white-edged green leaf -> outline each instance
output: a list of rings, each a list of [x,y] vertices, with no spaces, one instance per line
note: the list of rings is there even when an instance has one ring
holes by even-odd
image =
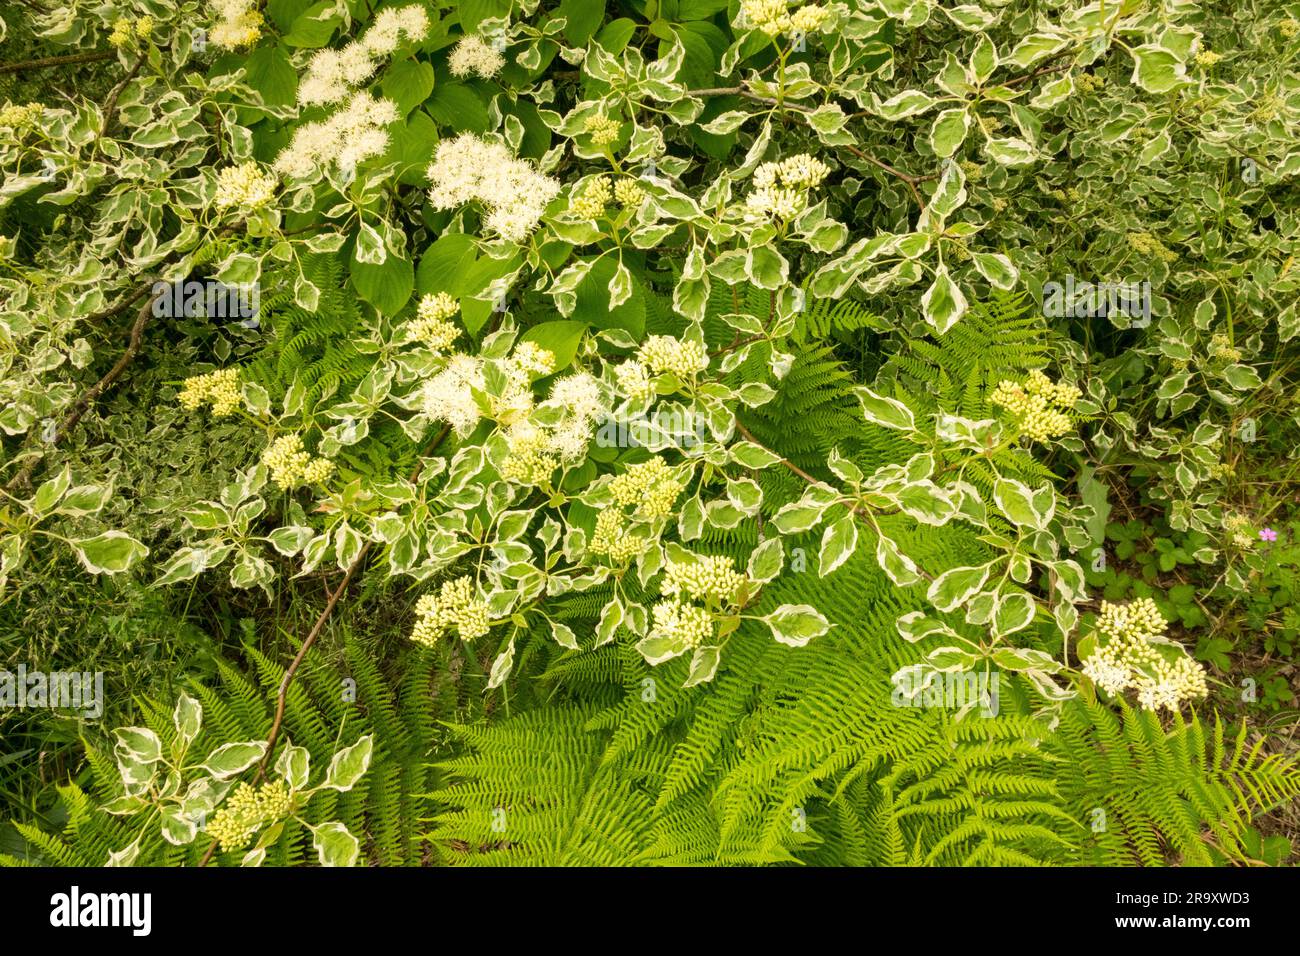
[[[763,618],[771,630],[774,638],[781,643],[796,647],[803,646],[814,638],[824,635],[829,630],[830,625],[821,613],[809,605],[782,605]]]
[[[824,577],[843,565],[852,555],[856,547],[858,539],[857,520],[851,511],[828,525],[824,530],[819,551],[819,576]]]
[[[981,590],[989,574],[989,565],[974,567],[955,567],[940,574],[931,584],[927,591],[927,597],[940,611],[950,611],[962,605]]]
[[[266,751],[266,743],[262,741],[228,743],[220,746],[211,752],[201,767],[218,780],[224,780],[244,771],[262,759]]]
[[[876,558],[879,564],[894,584],[900,587],[907,587],[922,579],[914,560],[902,552],[894,541],[885,535],[880,535],[877,540]]]
[[[362,737],[354,744],[338,751],[331,761],[322,787],[342,791],[350,790],[361,778],[369,767],[373,751],[374,736],[369,734]]]
[[[913,412],[903,403],[895,399],[883,396],[862,385],[854,389],[862,407],[864,416],[867,421],[889,428],[911,432],[916,430]]]
[[[329,867],[351,867],[355,865],[360,853],[360,843],[341,822],[331,821],[312,828],[314,848],[318,851],[318,858],[321,865]]]

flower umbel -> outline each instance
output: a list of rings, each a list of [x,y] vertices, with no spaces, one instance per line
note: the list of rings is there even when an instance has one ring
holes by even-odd
[[[1044,443],[1071,430],[1072,422],[1067,413],[1080,398],[1079,389],[1064,383],[1054,383],[1039,370],[1034,370],[1023,385],[1006,380],[1000,382],[990,397],[990,402],[1007,409],[1015,419],[1020,433],[1033,441]]]
[[[454,628],[464,642],[487,634],[491,626],[487,605],[476,596],[476,589],[470,576],[466,575],[443,583],[437,595],[427,594],[421,597],[416,605],[417,620],[411,635],[413,642],[432,648],[446,632]]]
[[[293,798],[284,780],[264,783],[258,788],[242,781],[208,822],[204,830],[225,850],[237,849],[247,844],[262,826],[273,823],[289,815],[293,809]]]
[[[242,400],[240,390],[238,368],[229,368],[186,379],[178,396],[178,402],[188,411],[196,411],[205,404],[210,404],[213,416],[218,418],[230,415],[241,405]]]
[[[261,171],[260,167],[255,162],[245,162],[222,170],[217,177],[217,185],[214,202],[218,209],[238,208],[248,210],[259,209],[269,204],[273,199],[276,186],[275,180]]]
[[[1092,635],[1095,647],[1083,662],[1082,672],[1111,695],[1134,689],[1140,706],[1152,711],[1163,707],[1175,712],[1184,701],[1206,696],[1208,690],[1203,668],[1178,644],[1165,636],[1166,622],[1155,603],[1150,598],[1140,598],[1123,606],[1104,601]]]

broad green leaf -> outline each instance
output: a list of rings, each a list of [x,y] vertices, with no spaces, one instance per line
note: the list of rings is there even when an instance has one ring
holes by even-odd
[[[889,428],[911,432],[915,430],[915,423],[912,411],[901,401],[881,395],[864,386],[853,389],[862,406],[864,415],[867,421]]]
[[[969,110],[963,107],[945,110],[938,114],[931,128],[929,137],[931,146],[937,156],[944,158],[951,157],[963,143],[971,124],[971,118]]]
[[[703,646],[695,649],[690,666],[690,671],[687,679],[683,687],[690,687],[713,680],[719,664],[721,648],[713,646]]]
[[[907,587],[921,580],[918,568],[914,561],[900,550],[895,542],[884,534],[877,538],[876,558],[879,564],[894,584],[900,587]]]

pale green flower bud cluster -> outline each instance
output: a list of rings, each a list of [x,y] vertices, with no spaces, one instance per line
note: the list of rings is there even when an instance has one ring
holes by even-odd
[[[613,197],[613,191],[608,177],[600,176],[592,179],[587,182],[581,194],[571,201],[570,209],[575,218],[582,220],[593,220],[603,216],[606,207]]]
[[[1145,232],[1131,232],[1126,235],[1126,241],[1131,248],[1143,256],[1150,258],[1158,258],[1167,263],[1172,263],[1179,258],[1178,253],[1168,249],[1153,233]]]
[[[261,461],[270,471],[272,480],[283,490],[288,490],[303,484],[319,484],[328,479],[334,470],[334,463],[327,458],[311,456],[305,449],[300,435],[284,435],[274,440],[263,453]]]
[[[225,851],[245,846],[262,826],[274,823],[288,816],[294,807],[292,795],[283,779],[256,787],[241,782],[234,791],[206,824],[205,830]]]
[[[459,305],[456,299],[445,292],[423,296],[417,308],[417,317],[407,327],[407,341],[418,341],[434,352],[441,353],[450,348],[460,334],[459,328],[448,320],[459,311]]]
[[[629,178],[619,178],[614,185],[614,196],[616,201],[626,209],[637,209],[645,199],[645,192],[637,180]]]
[[[667,564],[661,589],[664,594],[688,597],[695,600],[727,605],[736,603],[747,584],[747,577],[734,569],[732,558],[720,556],[698,556],[694,562],[679,562],[671,561]]]
[[[637,353],[638,361],[655,374],[670,373],[682,379],[690,379],[708,367],[709,357],[703,345],[699,342],[683,340],[665,335],[652,335],[647,338]]]
[[[512,360],[514,368],[521,372],[536,375],[545,375],[555,370],[555,358],[554,354],[530,341],[519,342],[512,354]]]
[[[608,146],[618,139],[620,124],[602,113],[587,117],[584,124],[584,132],[590,135],[593,144],[599,147]]]
[[[593,554],[607,557],[614,566],[621,566],[640,555],[648,545],[649,539],[644,535],[633,532],[629,529],[629,520],[621,509],[609,508],[599,513],[590,543],[588,547]]]
[[[214,204],[219,209],[236,208],[246,210],[255,210],[266,206],[273,200],[277,182],[262,171],[255,162],[245,162],[222,170],[218,175]]]
[[[645,535],[630,531],[634,522],[658,522],[671,515],[676,501],[684,489],[673,468],[659,456],[633,465],[624,472],[610,479],[607,488],[616,507],[604,509],[598,516],[590,547],[592,553],[608,556],[615,565],[624,564],[644,551],[650,539]],[[630,507],[632,511],[630,517],[625,510]]]
[[[1079,389],[1064,383],[1054,383],[1039,370],[1034,370],[1023,385],[1006,380],[1000,382],[990,397],[991,403],[1005,408],[1015,417],[1020,434],[1038,442],[1046,442],[1071,430],[1074,425],[1067,413],[1080,398]]]
[[[745,24],[771,37],[794,32],[808,33],[818,29],[830,17],[830,10],[814,4],[803,5],[791,11],[786,0],[742,0],[740,10]]]
[[[213,416],[220,418],[231,414],[242,404],[238,368],[229,368],[215,371],[204,375],[190,377],[184,381],[178,400],[182,407],[189,411],[196,411],[205,404],[210,404]]]
[[[599,176],[588,180],[580,194],[571,200],[570,211],[574,218],[581,220],[595,220],[604,215],[607,207],[611,201],[617,201],[619,205],[626,209],[637,209],[645,199],[645,192],[636,180],[629,178],[619,178],[611,184],[610,178],[606,176]]]
[[[1233,346],[1228,336],[1223,333],[1212,335],[1210,346],[1211,355],[1215,358],[1234,363],[1241,361],[1243,354],[1240,349]]]
[[[673,506],[684,488],[673,470],[662,457],[654,457],[645,462],[632,465],[624,472],[610,480],[608,489],[614,500],[620,506],[634,505],[638,516],[651,520],[664,518],[671,514]]]
[[[619,365],[614,369],[616,387],[621,394],[635,401],[640,401],[654,396],[656,391],[654,383],[649,371],[643,363],[635,360],[628,360]]]
[[[712,616],[706,609],[674,600],[657,603],[653,609],[653,624],[655,632],[671,640],[679,640],[693,649],[713,639],[714,631]]]
[[[417,619],[411,637],[412,642],[432,648],[448,630],[455,628],[463,641],[469,641],[487,634],[491,626],[487,605],[477,598],[475,586],[471,577],[467,575],[443,583],[437,595],[430,594],[422,596],[416,603]]]
[[[1208,690],[1203,668],[1180,647],[1165,636],[1167,624],[1154,601],[1143,597],[1123,606],[1104,601],[1092,636],[1097,643],[1094,651],[1083,662],[1082,672],[1111,695],[1134,689],[1140,706],[1151,711],[1162,707],[1176,712],[1184,701],[1206,696]]]
[[[114,22],[113,29],[108,39],[109,44],[116,48],[122,48],[132,43],[134,39],[149,40],[154,27],[153,17],[144,16],[133,20],[128,17],[120,17]]]
[[[809,191],[822,183],[829,173],[829,166],[806,153],[792,156],[782,161],[765,163],[756,168],[753,178],[753,190],[746,200],[746,208],[752,215],[787,221],[797,216],[807,208]]]
[[[509,452],[502,469],[502,478],[528,485],[542,485],[549,481],[552,474],[559,465],[559,458],[549,452],[552,438],[545,429],[525,420],[512,427],[508,435]]]
[[[37,124],[44,114],[44,108],[40,103],[30,102],[24,105],[8,104],[0,109],[0,129],[11,129],[17,132]]]

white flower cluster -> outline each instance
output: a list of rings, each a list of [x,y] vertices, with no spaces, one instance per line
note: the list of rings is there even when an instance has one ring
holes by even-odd
[[[430,418],[448,422],[462,436],[468,434],[479,421],[482,411],[473,394],[475,390],[481,392],[486,388],[482,360],[466,354],[457,353],[450,358],[445,368],[426,382],[423,388],[423,410]]]
[[[547,206],[558,194],[561,187],[558,181],[539,172],[530,162],[517,158],[503,145],[482,139],[471,133],[464,133],[454,139],[439,143],[428,173],[431,182],[430,201],[435,209],[449,209],[475,200],[487,210],[486,225],[505,239],[518,243],[524,242],[537,227]]]
[[[463,641],[469,641],[487,634],[491,626],[487,605],[476,597],[474,583],[468,575],[443,583],[437,595],[424,595],[416,602],[417,619],[411,637],[411,641],[432,648],[446,631],[454,627]]]
[[[233,50],[252,45],[261,35],[262,14],[256,9],[256,0],[212,0],[211,5],[218,18],[207,36],[216,47]]]
[[[1082,672],[1108,693],[1119,694],[1129,689],[1136,690],[1139,704],[1150,711],[1162,708],[1177,711],[1184,700],[1204,697],[1208,693],[1204,670],[1183,648],[1165,637],[1166,621],[1153,600],[1142,597],[1124,606],[1103,601],[1093,635],[1097,648],[1083,663]]]
[[[378,58],[390,55],[403,39],[418,40],[425,36],[430,25],[424,7],[411,5],[403,7],[382,9],[364,36],[338,50],[326,48],[318,51],[309,62],[307,71],[298,88],[298,101],[306,106],[338,103],[345,99],[353,88],[365,82],[376,71]]]
[[[463,77],[473,74],[483,78],[489,78],[497,74],[505,65],[504,55],[477,35],[467,35],[458,42],[449,58],[449,69],[454,76]]]
[[[276,186],[275,180],[263,172],[256,162],[246,162],[225,168],[218,174],[214,204],[219,209],[236,208],[246,210],[254,210],[268,205],[273,199]]]
[[[507,426],[513,426],[525,419],[534,409],[531,379],[554,370],[554,355],[530,342],[520,342],[509,357],[494,363],[506,382],[500,394],[488,394],[485,360],[459,352],[449,357],[446,367],[424,384],[422,400],[424,413],[433,419],[449,422],[461,436],[469,433],[484,414],[484,407],[474,393],[483,397],[492,418]]]
[[[548,402],[565,410],[565,417],[552,431],[551,445],[554,451],[567,461],[572,461],[584,455],[596,423],[608,415],[609,409],[598,380],[589,373],[579,372],[557,381],[552,389]]]
[[[809,190],[821,184],[829,173],[829,166],[808,154],[797,154],[779,162],[764,163],[755,170],[752,191],[746,200],[746,208],[752,216],[787,221],[800,214],[807,207]]]
[[[396,105],[388,99],[374,97],[363,91],[355,94],[346,107],[337,111],[323,121],[306,123],[297,129],[290,144],[277,157],[273,168],[284,176],[300,179],[309,178],[331,163],[336,163],[340,171],[354,171],[359,162],[382,153],[388,148],[389,136],[384,128],[401,118]]]

